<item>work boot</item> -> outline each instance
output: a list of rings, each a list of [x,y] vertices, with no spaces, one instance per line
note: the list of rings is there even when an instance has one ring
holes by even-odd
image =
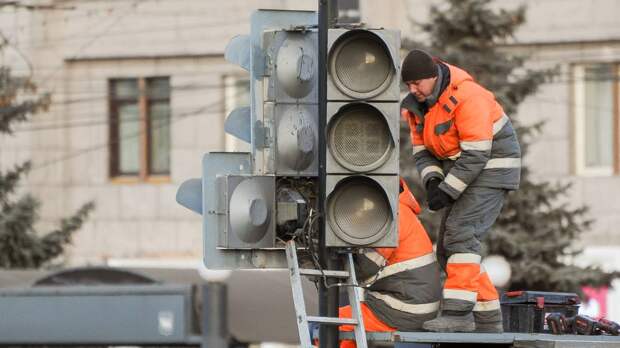
[[[502,318],[501,309],[495,309],[497,310],[479,311],[474,311],[473,314],[474,316],[476,329],[475,332],[482,333],[503,333],[503,325]]]
[[[438,317],[423,324],[423,329],[435,332],[473,332],[476,328],[473,314],[470,312],[457,312],[453,311],[447,312],[443,311]]]
[[[498,322],[480,323],[476,322],[475,325],[475,332],[478,333],[503,333],[503,324],[502,322]]]

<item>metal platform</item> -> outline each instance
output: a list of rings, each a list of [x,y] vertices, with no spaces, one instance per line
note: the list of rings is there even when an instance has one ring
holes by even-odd
[[[476,333],[444,333],[422,332],[400,332],[395,332],[388,333],[371,332],[367,333],[367,340],[378,343],[392,343],[396,345],[401,345],[398,343],[457,344],[469,344],[470,348],[473,344],[485,345],[489,344],[496,345],[504,345],[508,347],[531,348],[580,348],[584,347],[593,348],[607,348],[616,347],[620,348],[620,336],[591,336],[515,333],[490,334]],[[348,333],[341,333],[341,337],[347,339],[353,336]]]

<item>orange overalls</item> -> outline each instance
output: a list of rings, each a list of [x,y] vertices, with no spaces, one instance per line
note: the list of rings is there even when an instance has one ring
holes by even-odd
[[[506,192],[518,188],[520,176],[520,148],[512,124],[491,92],[478,85],[468,73],[454,66],[438,62],[447,72],[449,82],[425,114],[410,94],[403,102],[402,115],[409,123],[415,161],[424,185],[432,178],[442,180],[438,187],[455,200],[454,204],[446,209],[437,246],[437,255],[447,274],[443,292],[443,310],[458,311],[499,311],[498,294],[487,275],[480,267],[480,241],[486,234],[499,214]],[[437,83],[441,83],[441,75]]]

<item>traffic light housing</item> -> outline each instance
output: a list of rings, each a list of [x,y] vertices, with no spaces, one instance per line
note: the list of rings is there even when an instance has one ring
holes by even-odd
[[[250,72],[250,105],[234,109],[225,121],[225,131],[251,144],[249,153],[210,152],[203,157],[203,178],[189,180],[182,184],[177,195],[177,202],[203,215],[204,263],[210,269],[287,268],[282,241],[308,234],[319,213],[323,215],[326,247],[395,247],[398,242],[398,227],[399,69],[399,33],[382,29],[330,29],[328,33],[326,129],[319,129],[318,70],[318,37],[316,27],[316,13],[305,11],[281,11],[259,10],[252,15],[251,35],[234,37],[226,49],[225,58]],[[318,207],[320,134],[325,140],[325,206]]]
[[[303,26],[296,29],[278,30],[270,30],[263,33],[263,46],[265,54],[265,78],[266,98],[263,105],[264,119],[269,131],[273,135],[264,150],[264,171],[279,176],[318,176],[318,73],[317,32]]]
[[[400,69],[399,59],[400,41],[400,35],[398,31],[379,29],[330,29],[328,35],[328,61],[327,100],[341,100],[396,101],[400,99],[399,75]]]
[[[211,152],[204,155],[202,179],[191,179],[182,184],[177,194],[177,202],[203,215],[204,255],[205,266],[210,269],[286,268],[287,264],[282,241],[301,231],[316,201],[310,198],[315,194],[318,170],[318,79],[316,13],[308,11],[289,11],[259,10],[252,15],[250,35],[238,36],[232,39],[226,49],[225,58],[247,70],[250,75],[250,105],[237,108],[231,112],[225,122],[225,131],[251,144],[249,153]]]
[[[398,32],[381,29],[329,29],[328,38],[327,118],[326,189],[325,228],[327,247],[395,247],[398,242],[398,204],[399,166],[398,162],[399,136],[399,58],[400,38]]]

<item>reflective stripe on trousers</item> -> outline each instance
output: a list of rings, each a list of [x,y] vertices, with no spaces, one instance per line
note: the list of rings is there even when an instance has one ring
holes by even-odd
[[[394,297],[387,294],[383,294],[378,292],[368,291],[367,294],[376,298],[386,303],[390,307],[397,310],[408,313],[415,314],[425,314],[435,312],[439,309],[440,301],[430,302],[431,303],[414,304],[408,303],[401,301]]]
[[[480,256],[472,253],[455,253],[448,258],[446,268],[447,278],[444,287],[444,299],[450,299],[461,300],[475,303],[477,298],[478,286],[478,280],[480,272]]]

